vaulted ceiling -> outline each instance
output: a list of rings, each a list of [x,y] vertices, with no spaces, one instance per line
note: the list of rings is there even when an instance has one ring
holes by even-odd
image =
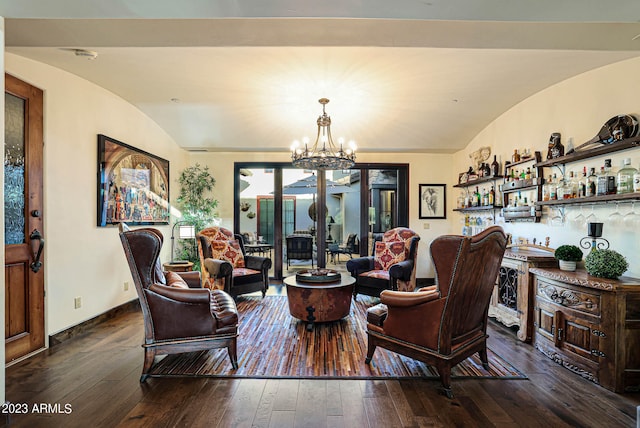
[[[333,118],[332,134],[356,140],[361,151],[455,152],[465,147],[476,134],[510,107],[551,85],[584,72],[640,55],[640,2],[633,0],[616,1],[615,6],[599,0],[509,0],[411,0],[276,1],[256,0],[234,1],[184,0],[180,1],[23,0],[0,3],[0,15],[5,17],[5,51],[63,69],[106,88],[141,109],[187,150],[217,151],[288,151],[292,140],[316,134],[315,120],[322,110],[317,101],[322,97],[331,99],[326,112]],[[97,52],[94,60],[73,54],[73,47]]]

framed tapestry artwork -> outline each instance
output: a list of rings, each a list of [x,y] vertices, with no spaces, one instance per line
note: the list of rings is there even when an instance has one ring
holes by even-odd
[[[446,219],[446,184],[419,184],[419,219]]]
[[[98,189],[97,226],[102,227],[125,222],[131,225],[154,225],[169,224],[169,161],[146,152],[104,135],[98,134]]]

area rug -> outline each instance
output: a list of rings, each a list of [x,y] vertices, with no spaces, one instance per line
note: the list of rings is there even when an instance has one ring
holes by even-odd
[[[289,313],[287,297],[283,296],[268,296],[264,297],[239,297],[237,303],[240,316],[239,324],[240,334],[237,347],[239,368],[233,371],[225,349],[170,355],[156,363],[150,375],[154,377],[192,376],[200,377],[287,378],[338,378],[361,379],[417,378],[438,379],[438,372],[429,365],[377,347],[371,365],[364,364],[367,348],[366,323],[366,309],[377,303],[377,299],[361,296],[352,304],[350,315],[339,321],[316,324],[312,331],[307,331],[305,322],[293,318]],[[526,379],[526,376],[501,357],[488,349],[489,369],[485,370],[476,354],[452,368],[452,377],[457,378],[465,377],[511,379]]]

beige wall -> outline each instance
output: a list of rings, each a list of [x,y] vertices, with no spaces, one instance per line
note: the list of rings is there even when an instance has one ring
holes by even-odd
[[[551,132],[561,132],[564,147],[572,137],[575,147],[590,140],[607,120],[619,114],[634,114],[640,118],[640,86],[637,81],[640,74],[640,59],[632,59],[579,75],[544,90],[515,106],[494,121],[475,137],[467,147],[454,156],[455,172],[450,175],[450,183],[457,181],[457,173],[466,170],[470,164],[468,154],[482,146],[488,146],[504,160],[510,158],[514,148],[540,150],[545,157],[549,138]],[[544,215],[541,223],[502,223],[505,229],[516,237],[543,239],[549,235],[552,248],[564,244],[579,244],[580,239],[586,235],[586,229],[579,228],[568,222],[563,226],[550,226],[549,215]],[[638,251],[638,232],[612,228],[606,219],[614,209],[614,204],[596,206],[594,212],[604,224],[603,237],[609,240],[611,247],[625,256],[631,265],[626,275],[640,277],[640,257]],[[613,167],[620,168],[622,158],[631,157],[633,167],[640,168],[640,148],[573,163],[567,166],[567,171],[573,170],[581,173],[583,166],[601,168],[605,158],[611,158]],[[568,219],[573,218],[580,208],[570,208],[566,210]],[[455,219],[460,214],[453,214],[451,227],[457,232],[461,231]],[[619,207],[623,214],[629,212],[631,204],[624,204]],[[545,168],[545,176],[559,171]],[[585,209],[585,216],[591,211],[591,207]],[[640,202],[635,208],[640,214]]]
[[[409,226],[418,232],[421,237],[419,248],[419,261],[417,269],[417,277],[434,277],[432,265],[428,250],[428,246],[433,238],[445,233],[449,233],[450,225],[447,220],[420,220],[418,212],[418,183],[445,183],[451,171],[450,167],[453,155],[414,153],[408,154],[386,153],[358,153],[357,162],[404,163],[410,164],[409,211]],[[198,163],[209,166],[217,182],[213,194],[219,201],[219,211],[223,225],[233,228],[233,181],[234,162],[258,162],[262,161],[285,162],[290,161],[289,153],[236,153],[199,153],[191,155],[191,163]],[[450,196],[452,189],[448,185],[446,193]],[[448,208],[452,202],[449,196],[447,204]],[[448,210],[447,217],[451,216],[452,212]],[[429,229],[424,228],[425,223]]]
[[[177,194],[176,173],[187,164],[188,154],[179,148],[171,138],[151,120],[130,104],[110,92],[64,71],[11,54],[6,54],[6,72],[44,90],[44,213],[46,245],[44,255],[46,298],[46,333],[50,335],[82,322],[137,297],[133,285],[125,293],[123,283],[132,281],[115,227],[101,228],[96,226],[97,206],[97,134],[104,134],[133,146],[170,160],[170,194],[174,199]],[[82,308],[74,309],[74,297],[82,297]],[[165,235],[170,234],[169,226],[160,227]],[[169,247],[165,245],[163,257],[168,259]]]

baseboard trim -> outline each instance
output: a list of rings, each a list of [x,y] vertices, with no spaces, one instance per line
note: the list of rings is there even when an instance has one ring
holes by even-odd
[[[138,299],[136,299],[110,309],[106,312],[95,317],[57,333],[49,336],[49,348],[51,348],[62,343],[91,329],[97,325],[114,318],[124,313],[140,311],[140,304]]]

